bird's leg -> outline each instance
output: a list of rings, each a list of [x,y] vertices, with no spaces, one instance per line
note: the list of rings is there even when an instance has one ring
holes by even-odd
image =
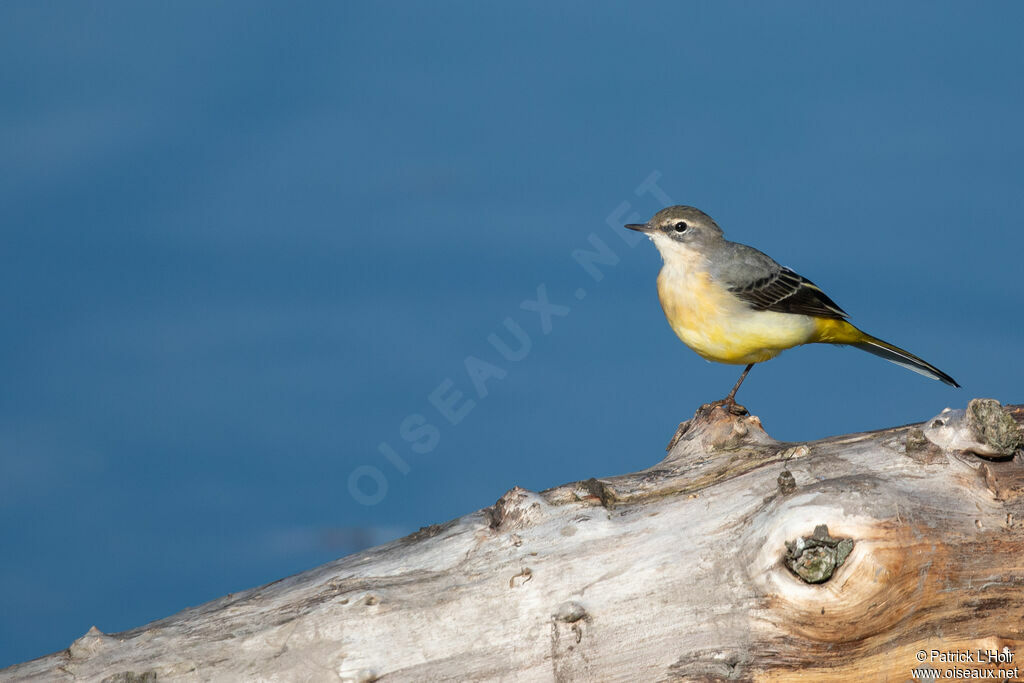
[[[734,415],[743,415],[747,414],[746,408],[734,402],[736,393],[754,364],[752,363],[747,365],[740,377],[726,398],[706,405],[705,408],[712,408],[717,406],[721,406]]]
[[[745,379],[754,364],[752,363],[747,365],[736,383],[728,395],[724,400],[723,403],[729,405],[735,405],[735,394]]]
[[[700,410],[701,413],[710,411],[717,407],[721,406],[729,413],[739,416],[748,414],[746,408],[736,403],[735,398],[736,393],[754,364],[752,363],[746,366],[738,380],[726,398],[703,405]]]

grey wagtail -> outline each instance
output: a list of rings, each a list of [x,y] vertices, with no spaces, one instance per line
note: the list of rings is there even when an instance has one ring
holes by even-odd
[[[816,285],[753,247],[725,240],[721,229],[710,216],[691,206],[672,206],[659,211],[646,224],[629,224],[624,227],[645,233],[659,250],[664,262],[657,280],[659,299],[669,324],[680,339],[705,360],[747,366],[723,403],[735,406],[735,395],[753,365],[773,358],[786,349],[812,342],[854,346],[925,376],[959,387],[952,377],[913,354],[863,332],[846,320],[849,316]]]

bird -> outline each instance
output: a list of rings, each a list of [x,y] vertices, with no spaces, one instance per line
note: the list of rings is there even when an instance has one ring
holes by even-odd
[[[693,206],[675,205],[660,210],[646,223],[623,226],[647,235],[659,251],[664,261],[656,282],[661,307],[673,331],[690,348],[708,361],[747,366],[726,398],[714,403],[736,408],[735,395],[754,364],[770,360],[783,351],[803,344],[818,343],[853,346],[920,374],[955,387],[960,386],[951,376],[906,350],[864,332],[848,321],[849,316],[817,285],[753,247],[726,240],[722,230],[710,216]]]

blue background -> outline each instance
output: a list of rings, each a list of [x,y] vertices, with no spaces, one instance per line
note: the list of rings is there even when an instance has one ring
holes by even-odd
[[[710,212],[731,239],[757,246],[822,286],[866,330],[918,353],[963,383],[958,391],[852,349],[799,348],[753,370],[739,397],[778,439],[803,440],[921,420],[980,395],[1021,403],[1019,300],[1024,142],[1020,3],[566,3],[59,3],[28,0],[0,5],[0,311],[6,324],[0,342],[0,666],[62,649],[92,625],[111,633],[301,570],[490,504],[513,484],[533,489],[636,470],[657,462],[677,422],[728,391],[741,368],[708,364],[680,344],[663,320],[653,284],[660,261],[652,245],[611,227],[661,209],[656,193],[635,191],[653,173],[666,197]],[[447,380],[473,406],[458,425],[446,421],[427,397]],[[617,260],[596,282],[572,256],[600,238]],[[506,362],[486,340],[494,332],[515,346],[506,317],[531,337],[525,359]],[[544,335],[540,315],[520,307],[543,285],[552,303],[570,307]],[[501,369],[480,398],[464,366],[469,355]],[[436,429],[420,432],[417,453],[399,431],[411,414]]]

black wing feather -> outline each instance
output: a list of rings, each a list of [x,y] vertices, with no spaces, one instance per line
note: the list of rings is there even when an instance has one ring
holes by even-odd
[[[756,309],[806,315],[844,320],[849,316],[818,287],[814,283],[786,267],[780,267],[779,271],[740,287],[729,288],[733,293]]]

